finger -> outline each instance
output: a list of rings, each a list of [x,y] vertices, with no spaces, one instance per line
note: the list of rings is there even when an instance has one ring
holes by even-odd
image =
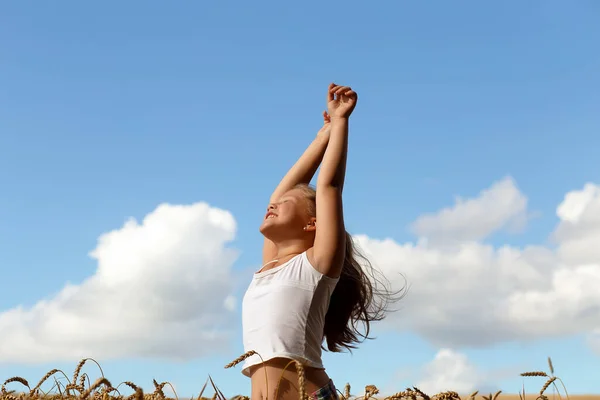
[[[329,123],[331,120],[330,116],[327,112],[326,110],[324,113],[324,116],[325,122]]]
[[[330,87],[330,92],[335,95],[339,90],[339,89],[343,87],[344,86],[333,84]]]
[[[343,95],[348,91],[352,89],[351,88],[346,86],[339,86],[341,87],[337,88],[335,94],[336,94],[338,98]]]
[[[346,86],[336,85],[331,88],[331,91],[334,96],[335,100],[340,100],[341,97],[343,92],[344,92],[344,88],[346,88]]]
[[[345,97],[346,96],[354,99],[357,98],[357,93],[351,89],[344,93]]]
[[[334,100],[334,96],[333,89],[337,86],[333,83],[330,83],[329,88],[328,86],[327,97],[327,101],[329,102],[333,100]]]

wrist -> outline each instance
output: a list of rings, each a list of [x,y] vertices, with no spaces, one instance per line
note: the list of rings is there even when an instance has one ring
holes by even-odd
[[[343,121],[347,122],[349,120],[349,116],[345,117],[341,116],[337,117],[332,116],[331,119],[332,123],[334,121]]]

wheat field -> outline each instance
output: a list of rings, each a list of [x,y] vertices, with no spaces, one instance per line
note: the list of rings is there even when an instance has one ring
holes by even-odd
[[[70,379],[63,370],[55,369],[51,370],[32,387],[29,381],[22,377],[12,377],[5,380],[0,388],[0,400],[168,400],[227,400],[210,375],[197,396],[187,397],[179,397],[174,388],[169,382],[158,382],[153,379],[154,389],[153,393],[144,393],[142,389],[133,382],[126,381],[114,386],[105,376],[100,364],[91,357],[79,361]],[[348,382],[339,394],[340,400],[500,400],[600,400],[600,395],[569,395],[566,387],[559,377],[555,376],[551,358],[548,357],[548,372],[540,371],[531,371],[520,373],[523,378],[536,378],[535,382],[528,384],[530,388],[539,383],[539,389],[511,394],[505,394],[500,391],[493,393],[479,393],[461,394],[451,391],[428,395],[416,387],[407,388],[386,396],[381,396],[376,385],[368,385],[363,388],[352,388]],[[300,362],[291,361],[286,368],[293,367],[298,371],[299,400],[306,400],[307,396],[304,390],[304,369]],[[82,367],[88,362],[96,363],[100,376],[92,381],[90,376],[86,373],[81,374]],[[256,353],[251,351],[226,364],[225,368],[233,367]],[[242,400],[250,400],[246,395],[237,395],[229,399]],[[43,391],[42,387],[50,387]]]
[[[577,395],[569,395],[570,400],[600,400],[600,394],[579,394]],[[519,394],[504,394],[500,396],[503,400],[520,400]],[[539,393],[528,393],[526,396],[526,400],[535,400],[539,397]],[[547,394],[549,400],[558,399],[558,395],[554,395],[551,393]]]

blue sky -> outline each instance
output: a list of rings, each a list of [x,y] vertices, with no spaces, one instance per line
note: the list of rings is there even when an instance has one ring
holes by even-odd
[[[0,7],[0,259],[3,285],[0,294],[0,380],[18,374],[34,381],[51,368],[60,367],[70,374],[79,358],[57,359],[49,349],[66,345],[60,339],[68,336],[80,353],[99,359],[112,382],[131,380],[149,388],[152,378],[174,382],[181,396],[197,394],[209,372],[227,395],[249,392],[249,380],[236,370],[221,368],[242,352],[238,303],[254,269],[260,264],[261,239],[258,228],[270,191],[319,130],[328,82],[352,85],[361,96],[352,120],[345,202],[347,228],[354,234],[365,235],[363,244],[375,253],[378,239],[417,246],[419,238],[451,237],[459,231],[480,247],[524,249],[532,245],[554,254],[544,270],[546,256],[522,256],[548,283],[534,288],[507,276],[495,298],[499,321],[513,321],[497,337],[468,344],[450,338],[454,321],[430,320],[426,313],[460,295],[473,304],[481,300],[465,294],[483,282],[462,280],[463,291],[433,300],[422,287],[440,285],[425,267],[407,275],[416,294],[389,323],[374,326],[376,338],[351,354],[324,354],[325,366],[340,388],[349,380],[356,389],[372,383],[388,391],[426,381],[444,357],[483,376],[474,384],[516,393],[522,385],[518,372],[545,368],[548,354],[572,393],[599,391],[590,371],[600,369],[600,351],[594,352],[590,332],[600,327],[600,299],[590,291],[560,315],[547,316],[549,330],[536,330],[533,317],[516,312],[507,292],[544,316],[544,309],[527,290],[547,291],[559,307],[568,293],[552,287],[552,279],[572,282],[600,275],[593,239],[599,228],[592,212],[600,197],[588,183],[600,186],[599,140],[600,68],[598,13],[600,5],[591,1],[571,2],[433,3],[385,2],[371,7],[359,2],[305,2],[300,5],[201,2],[169,4],[155,1],[86,3],[65,1],[51,4],[4,3]],[[193,286],[171,286],[170,276],[156,275],[157,300],[168,300],[177,293],[162,288],[189,290],[218,282],[236,306],[221,322],[217,306],[203,298],[195,318],[208,312],[230,335],[207,349],[184,349],[177,360],[166,359],[150,333],[140,346],[106,328],[113,346],[124,346],[123,358],[109,356],[101,338],[76,334],[84,318],[48,320],[53,302],[67,283],[77,286],[97,274],[98,260],[90,256],[102,234],[123,230],[128,217],[141,221],[161,204],[188,205],[200,202],[229,212],[236,224],[209,222],[206,229],[217,229],[225,247],[237,249],[237,259],[221,271],[197,275]],[[204,223],[202,209],[167,210],[155,219],[183,219],[184,231],[169,230],[176,237]],[[415,265],[389,264],[390,254],[380,252],[373,258],[394,271],[409,272]],[[15,356],[16,342],[29,334],[37,350]],[[553,275],[565,264],[572,272],[585,263],[588,275]],[[493,265],[476,264],[477,277],[494,276]],[[142,281],[150,264],[138,253],[134,253]],[[127,271],[127,261],[108,262],[105,271]],[[183,275],[195,269],[194,259],[172,268]],[[575,318],[571,331],[555,329],[561,318]],[[473,327],[473,337],[493,337],[482,324]],[[446,251],[439,250],[438,268],[452,264]],[[568,192],[574,193],[562,216],[556,212]],[[125,298],[117,297],[103,312],[111,315]],[[50,340],[34,330],[43,325],[57,335]],[[472,310],[464,318],[484,321],[487,317]],[[433,215],[430,225],[411,224],[426,215]],[[127,251],[127,237],[115,235],[114,241]],[[462,302],[441,314],[455,317]],[[91,316],[100,302],[88,297]],[[166,347],[175,346],[162,336],[156,340]],[[50,308],[32,309],[42,299]],[[474,201],[456,205],[456,196]],[[504,229],[517,221],[520,229]],[[180,320],[185,328],[197,323]],[[136,311],[147,312],[142,301]],[[160,312],[151,321],[162,321]],[[535,391],[540,385],[526,382]]]

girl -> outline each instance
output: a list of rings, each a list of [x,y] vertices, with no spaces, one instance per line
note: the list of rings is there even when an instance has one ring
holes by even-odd
[[[384,305],[375,303],[374,288],[356,258],[367,261],[355,251],[351,237],[345,230],[342,205],[342,192],[345,176],[349,118],[357,103],[357,94],[349,87],[331,83],[327,92],[328,112],[324,112],[324,124],[313,142],[286,175],[273,193],[260,229],[264,237],[263,258],[264,266],[255,274],[243,300],[243,330],[245,351],[255,350],[259,355],[248,357],[241,372],[251,378],[251,400],[275,399],[275,392],[278,399],[298,399],[297,373],[294,365],[284,369],[292,359],[304,365],[306,391],[312,399],[338,399],[336,389],[326,372],[321,359],[321,348],[324,338],[330,351],[355,348],[354,343],[359,342],[358,336],[368,338],[369,322],[383,318]],[[317,180],[316,191],[308,186],[322,160],[322,164]],[[367,329],[364,335],[357,330],[356,325],[361,320]]]

